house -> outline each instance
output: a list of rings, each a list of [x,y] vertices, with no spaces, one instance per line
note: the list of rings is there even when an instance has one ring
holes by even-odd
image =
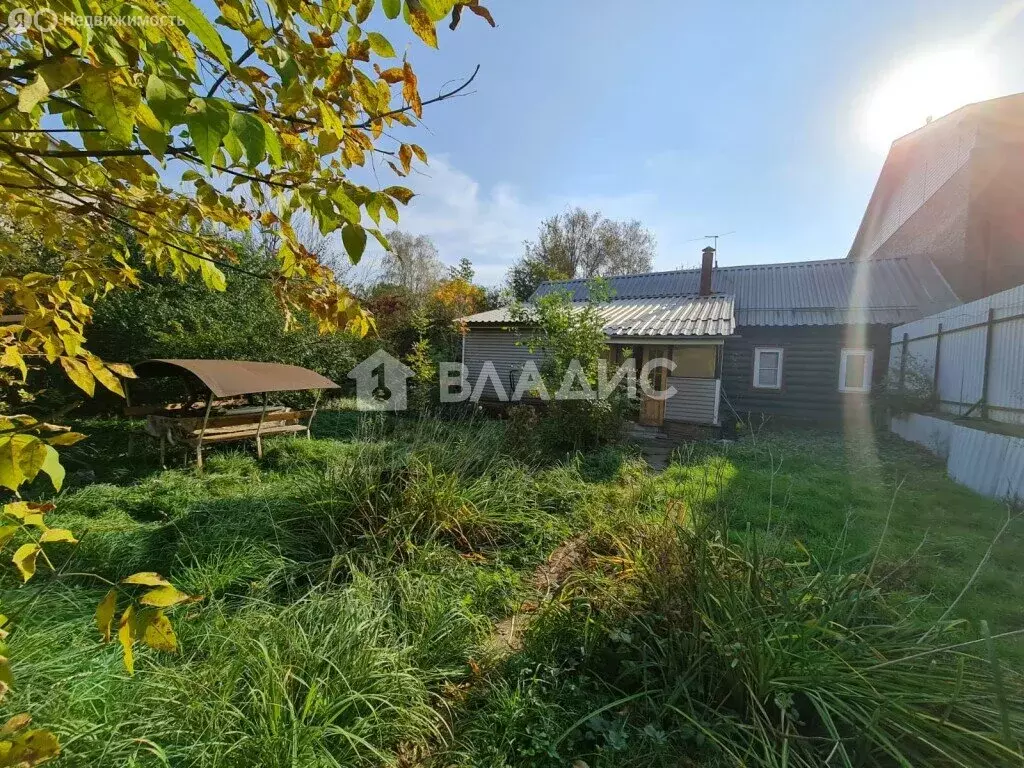
[[[658,357],[671,358],[677,366],[666,381],[656,382],[660,389],[675,387],[677,393],[666,401],[643,400],[641,422],[656,425],[696,424],[716,426],[734,415],[763,414],[801,419],[839,421],[854,408],[865,409],[868,396],[886,374],[891,326],[958,304],[958,298],[932,263],[925,259],[834,260],[715,268],[713,248],[704,249],[701,269],[608,277],[612,298],[599,306],[612,351],[630,347],[639,364]],[[515,342],[522,336],[505,308],[465,317],[463,360],[474,382],[488,360],[511,389],[524,362],[541,357]],[[554,292],[567,292],[577,303],[588,300],[586,280],[542,283],[530,301]]]
[[[959,297],[966,302],[1024,284],[1024,93],[964,106],[893,142],[847,258],[857,261],[896,257],[923,257],[932,260]]]

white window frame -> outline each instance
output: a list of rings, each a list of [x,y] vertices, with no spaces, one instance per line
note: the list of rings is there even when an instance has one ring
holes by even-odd
[[[838,390],[842,393],[852,393],[863,394],[870,393],[873,376],[873,357],[874,353],[872,348],[842,348],[839,375]],[[850,387],[846,385],[847,362],[850,355],[865,355],[863,387]]]
[[[754,348],[754,360],[753,387],[757,389],[770,390],[781,390],[782,386],[782,379],[784,356],[784,349],[780,347],[759,347]],[[773,385],[766,385],[760,384],[760,377],[761,363],[760,358],[762,353],[778,353],[778,366],[776,383]]]

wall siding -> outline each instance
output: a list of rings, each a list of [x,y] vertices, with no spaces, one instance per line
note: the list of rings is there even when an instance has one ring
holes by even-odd
[[[525,346],[517,346],[515,342],[521,337],[509,330],[495,329],[470,329],[465,336],[464,361],[469,370],[469,379],[475,386],[485,361],[491,361],[500,377],[507,396],[511,397],[510,376],[511,370],[532,359],[539,367],[542,360],[541,353],[531,354]],[[497,399],[497,394],[488,382],[483,392],[483,399]]]
[[[665,420],[704,424],[717,424],[715,408],[717,396],[718,383],[717,379],[668,377],[668,385],[676,388],[677,393],[666,401]]]
[[[862,330],[850,326],[765,328],[737,327],[737,337],[727,339],[724,346],[721,415],[723,419],[733,416],[728,404],[741,414],[762,414],[787,418],[838,422],[855,407],[862,412],[868,407],[868,395],[838,392],[841,351],[842,347],[866,347],[874,349],[873,390],[881,385],[887,370],[889,350],[889,329],[885,326],[870,326]],[[784,348],[782,383],[780,391],[753,388],[754,348],[763,346]]]

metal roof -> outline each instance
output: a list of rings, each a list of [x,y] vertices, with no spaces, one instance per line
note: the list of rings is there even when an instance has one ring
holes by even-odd
[[[633,338],[663,336],[708,336],[719,337],[731,335],[735,330],[734,299],[729,295],[704,296],[694,295],[630,300],[615,299],[597,306],[605,323],[604,330],[610,337]],[[506,307],[462,318],[465,322],[477,325],[511,323],[510,309]],[[585,302],[576,302],[573,306],[584,307]]]
[[[308,369],[296,366],[274,363],[242,361],[190,359],[153,359],[136,364],[132,367],[140,378],[177,377],[190,374],[198,379],[217,397],[230,397],[238,395],[280,391],[291,391],[338,388],[337,384],[323,376]]]
[[[716,267],[712,277],[712,291],[734,297],[736,326],[822,326],[856,324],[899,324],[954,306],[959,300],[930,260],[918,258],[895,258],[866,261],[854,261],[845,259],[777,264]],[[691,296],[699,291],[700,269],[605,277],[615,301]],[[543,283],[530,300],[558,291],[570,292],[574,301],[585,301],[588,295],[586,279]]]

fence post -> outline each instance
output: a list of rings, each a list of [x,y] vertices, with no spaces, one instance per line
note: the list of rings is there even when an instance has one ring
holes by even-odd
[[[901,392],[904,390],[905,376],[909,342],[909,334],[905,332],[902,339],[899,378],[899,387]]]
[[[995,307],[989,307],[986,322],[986,336],[982,394],[982,418],[987,420],[989,417],[989,389],[992,359],[992,346],[994,329]]]
[[[940,321],[937,326],[935,359],[934,363],[933,386],[938,399],[941,352],[941,348],[943,333],[943,325]]]

